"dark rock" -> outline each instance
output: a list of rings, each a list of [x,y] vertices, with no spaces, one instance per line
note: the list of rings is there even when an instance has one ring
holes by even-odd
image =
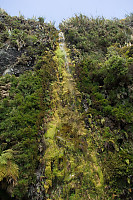
[[[6,49],[8,50],[4,49],[0,49],[0,75],[4,75],[3,74],[8,68],[8,71],[5,73],[9,73],[10,70],[10,73],[12,73],[12,70],[9,68],[17,61],[17,57],[20,56],[20,52],[18,52],[16,48],[12,47],[13,48],[9,47],[11,48]]]

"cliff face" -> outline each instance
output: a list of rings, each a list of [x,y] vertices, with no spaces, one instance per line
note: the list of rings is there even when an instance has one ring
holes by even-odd
[[[47,24],[43,23],[43,18],[39,18],[39,20],[38,21],[33,19],[25,20],[23,16],[19,17],[11,17],[5,12],[1,10],[0,11],[0,75],[8,73],[9,74],[14,74],[18,76],[24,72],[24,71],[31,70],[35,64],[38,56],[40,56],[44,51],[49,50],[54,50],[56,45],[55,43],[57,35],[56,30],[52,24]]]
[[[7,48],[9,49],[5,48],[0,49],[0,75],[3,75],[7,73],[12,74],[19,74],[19,69],[20,71],[21,67],[17,67],[19,68],[15,70],[15,66],[14,66],[17,61],[17,58],[21,56],[21,52],[17,52],[19,51],[17,49],[13,47],[12,47]],[[17,71],[17,72],[14,71],[18,70]]]
[[[85,199],[98,200],[113,199],[132,200],[133,192],[133,109],[132,103],[133,99],[133,62],[132,27],[132,15],[124,20],[106,20],[102,18],[91,19],[82,15],[73,17],[59,25],[62,32],[57,31],[53,25],[44,23],[44,19],[41,16],[38,20],[32,19],[25,20],[23,16],[17,17],[12,17],[2,10],[0,10],[0,110],[0,190],[3,200],[11,196],[18,200],[68,199],[72,200]]]

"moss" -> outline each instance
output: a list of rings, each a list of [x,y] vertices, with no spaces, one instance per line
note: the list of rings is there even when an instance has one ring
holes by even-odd
[[[56,75],[58,79],[61,72],[62,76],[62,79],[52,84],[52,100],[52,105],[53,115],[50,122],[47,124],[47,128],[46,132],[44,136],[44,140],[46,145],[46,150],[43,158],[46,166],[45,171],[46,178],[45,183],[45,192],[52,197],[52,191],[56,191],[57,194],[60,189],[60,196],[64,198],[71,198],[78,199],[82,196],[86,189],[92,187],[92,190],[88,191],[87,195],[94,193],[94,190],[101,191],[102,196],[103,178],[101,169],[97,162],[96,154],[93,148],[90,140],[87,136],[88,132],[84,127],[85,125],[81,118],[81,114],[79,112],[80,108],[80,104],[76,105],[76,98],[80,100],[80,96],[73,82],[72,76],[66,71],[63,61],[61,67],[58,71]],[[60,57],[60,52],[56,51],[56,58]],[[90,160],[86,159],[90,154]],[[49,184],[50,179],[52,181],[52,185]],[[87,137],[88,143],[85,138],[85,137]],[[71,107],[74,106],[74,109]],[[60,185],[58,188],[58,184]]]
[[[53,123],[49,124],[49,127],[45,135],[45,138],[49,138],[53,139],[55,135],[56,131],[56,124],[51,124]]]

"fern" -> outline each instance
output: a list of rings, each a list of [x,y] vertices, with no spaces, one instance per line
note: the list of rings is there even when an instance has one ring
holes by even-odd
[[[4,178],[6,179],[8,183],[12,182],[14,186],[15,183],[16,185],[18,174],[18,166],[14,163],[13,158],[13,150],[11,149],[10,149],[3,151],[3,152],[0,157],[0,180],[1,182]]]

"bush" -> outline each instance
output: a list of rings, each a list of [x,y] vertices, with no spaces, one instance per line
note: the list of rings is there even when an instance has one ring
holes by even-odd
[[[126,60],[123,58],[119,56],[115,56],[115,55],[111,57],[105,62],[106,73],[105,71],[106,75],[106,78],[104,80],[104,85],[106,89],[112,89],[110,88],[114,89],[120,86],[124,86],[124,85],[126,82],[126,77],[128,70],[128,68],[126,66]]]

